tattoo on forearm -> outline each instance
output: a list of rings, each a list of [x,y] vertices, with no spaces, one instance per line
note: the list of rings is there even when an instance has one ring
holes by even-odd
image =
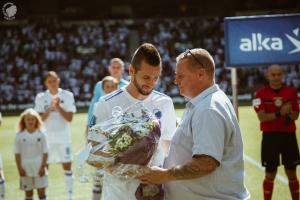
[[[174,167],[169,170],[170,175],[176,179],[177,180],[184,180],[197,178],[205,175],[212,172],[219,164],[216,160],[209,156],[199,156],[195,157],[184,165]]]
[[[186,164],[188,165],[173,167],[175,168],[170,169],[170,173],[175,179],[180,180],[187,179],[191,179],[199,177],[205,174],[204,172],[200,172],[202,171],[196,166],[192,166],[194,165]]]

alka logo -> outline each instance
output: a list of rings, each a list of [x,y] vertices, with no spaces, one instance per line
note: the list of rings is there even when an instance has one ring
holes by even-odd
[[[283,40],[279,37],[265,37],[260,33],[252,33],[251,38],[241,38],[240,49],[240,50],[245,52],[260,51],[282,51],[283,49]],[[296,38],[289,35],[290,34],[285,34],[285,35],[288,39],[295,47],[296,48],[292,50],[287,54],[293,54],[299,52],[300,52],[300,40],[296,39]],[[293,30],[294,35],[297,37],[299,36],[299,28]]]

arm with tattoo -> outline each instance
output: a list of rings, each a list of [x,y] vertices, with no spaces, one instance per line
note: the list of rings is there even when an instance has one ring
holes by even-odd
[[[185,164],[176,166],[168,170],[168,173],[176,180],[185,180],[197,178],[201,177],[208,174],[212,172],[219,166],[219,162],[210,156],[204,155],[198,155],[193,157],[193,159],[189,161]]]

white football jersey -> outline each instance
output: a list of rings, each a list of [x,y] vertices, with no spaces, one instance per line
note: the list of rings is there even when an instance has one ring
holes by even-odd
[[[26,173],[26,176],[31,176],[29,177],[38,176],[39,169],[42,163],[43,154],[48,152],[48,145],[46,137],[46,134],[38,130],[32,133],[30,133],[26,130],[25,130],[18,133],[17,133],[14,144],[14,153],[16,154],[20,154],[21,158],[21,164]]]
[[[45,127],[47,131],[47,135],[49,143],[71,143],[71,134],[70,129],[69,122],[64,119],[61,115],[58,110],[55,110],[50,113],[48,117],[44,122]],[[70,112],[75,113],[76,109],[74,97],[72,93],[63,89],[59,88],[58,92],[56,95],[52,95],[48,90],[37,95],[35,101],[35,110],[40,113],[46,112],[46,110],[50,107],[51,103],[54,98],[59,97],[60,99],[59,105],[67,112]]]
[[[164,94],[154,91],[143,101],[136,99],[129,94],[126,90],[126,88],[121,88],[113,92],[100,98],[100,101],[95,105],[94,112],[95,122],[99,123],[108,119],[112,117],[112,109],[117,106],[121,107],[124,110],[139,102],[143,102],[141,103],[160,120],[161,126],[161,139],[166,140],[171,140],[176,127],[176,115],[173,103],[171,98]],[[106,199],[116,200],[121,199],[130,200],[135,198],[134,194],[140,182],[135,179],[127,179],[129,180],[122,179],[107,173],[104,174],[103,193],[103,198]],[[162,166],[165,157],[164,153],[162,149],[161,143],[159,143],[158,148],[153,158],[151,165]]]

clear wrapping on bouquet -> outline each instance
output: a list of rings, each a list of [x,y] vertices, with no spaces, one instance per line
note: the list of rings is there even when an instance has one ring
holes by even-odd
[[[86,162],[95,167],[109,172],[115,175],[125,176],[126,174],[130,177],[136,177],[142,175],[143,169],[138,166],[145,166],[149,163],[155,152],[161,135],[159,122],[154,115],[147,110],[141,103],[137,103],[124,110],[123,110],[118,106],[114,107],[112,111],[112,118],[95,125],[88,130],[87,141],[88,139],[88,144],[85,149],[80,154],[77,163],[77,167],[79,168]]]
[[[92,147],[87,161],[91,165],[97,168],[101,168],[108,171],[114,175],[130,173],[130,171],[135,171],[136,176],[140,176],[136,170],[138,167],[134,165],[145,166],[150,162],[155,151],[161,134],[159,121],[145,108],[140,104],[134,104],[131,108],[124,111],[119,107],[113,108],[112,113],[113,117],[110,119],[94,126],[89,129],[87,138]]]
[[[85,162],[97,168],[97,173],[98,177],[101,177],[101,169],[107,172],[122,178],[135,178],[144,174],[148,168],[144,168],[141,166],[146,166],[150,164],[156,152],[160,136],[161,137],[160,124],[156,117],[151,113],[139,102],[124,110],[117,106],[112,109],[112,118],[111,118],[92,127],[88,131],[87,139],[88,143],[85,149],[80,153],[76,164],[77,169],[84,168],[84,164]],[[135,194],[137,200],[158,200],[163,199],[163,191],[161,185],[152,185],[140,184]],[[82,172],[79,179],[85,179]]]

